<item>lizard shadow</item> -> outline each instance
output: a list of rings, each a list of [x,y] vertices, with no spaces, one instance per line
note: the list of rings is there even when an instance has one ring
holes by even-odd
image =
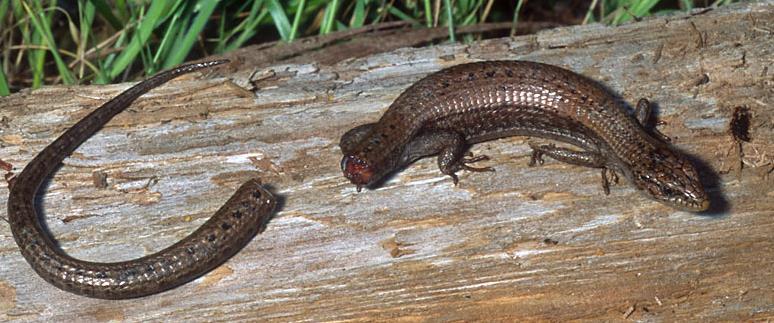
[[[686,154],[686,156],[693,164],[701,175],[701,181],[710,202],[710,208],[697,214],[712,217],[723,217],[728,216],[728,211],[730,211],[730,204],[724,193],[719,174],[705,161],[690,154]]]

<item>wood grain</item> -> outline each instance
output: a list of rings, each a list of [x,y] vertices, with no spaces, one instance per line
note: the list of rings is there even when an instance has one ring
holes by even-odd
[[[200,75],[174,81],[144,96],[70,157],[49,185],[42,205],[49,228],[66,251],[79,258],[97,261],[118,261],[142,256],[171,244],[194,230],[246,179],[258,176],[282,197],[281,208],[263,233],[223,266],[200,279],[168,292],[135,300],[107,301],[84,298],[55,289],[36,276],[20,255],[7,225],[0,227],[0,320],[61,321],[74,318],[86,321],[178,321],[182,320],[355,321],[548,320],[763,321],[774,316],[774,162],[774,111],[774,1],[735,5],[699,14],[654,18],[618,27],[594,25],[554,29],[529,36],[392,51],[327,66],[312,62],[263,68],[234,65],[230,78],[209,79]],[[524,137],[509,138],[473,146],[474,153],[490,155],[494,173],[462,173],[459,187],[438,172],[434,159],[423,160],[396,175],[380,189],[359,193],[340,175],[338,139],[351,126],[374,121],[401,91],[430,72],[465,62],[494,59],[524,59],[560,65],[602,82],[628,103],[645,96],[659,105],[660,130],[699,161],[715,207],[710,214],[697,215],[673,210],[642,196],[626,183],[613,187],[609,197],[602,193],[598,171],[548,161],[543,167],[528,168],[529,150]],[[78,119],[130,85],[49,87],[0,99],[0,158],[20,170],[35,154]],[[753,114],[750,143],[741,143],[742,157],[727,128],[736,106],[748,106]],[[104,173],[107,186],[94,184]]]

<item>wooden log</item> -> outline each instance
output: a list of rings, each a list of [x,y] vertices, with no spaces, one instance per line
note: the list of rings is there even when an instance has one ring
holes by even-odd
[[[20,255],[7,225],[0,228],[0,319],[45,321],[86,320],[168,321],[237,320],[297,321],[390,320],[416,321],[483,320],[673,320],[732,321],[761,320],[774,316],[774,184],[772,179],[774,75],[774,1],[734,5],[696,14],[652,18],[618,27],[591,25],[555,29],[528,36],[393,51],[327,66],[313,63],[253,68],[235,65],[229,78],[208,79],[199,74],[174,81],[147,94],[76,151],[51,181],[41,205],[49,228],[67,253],[91,261],[129,260],[164,248],[193,231],[246,179],[260,176],[283,200],[268,228],[232,259],[206,276],[173,290],[145,298],[122,301],[93,300],[60,291],[38,277]],[[608,197],[601,192],[598,171],[548,161],[543,167],[527,167],[530,152],[522,136],[475,145],[473,152],[490,155],[494,173],[462,173],[459,187],[438,171],[434,159],[425,159],[400,172],[378,190],[359,192],[340,175],[338,139],[350,127],[375,120],[401,91],[428,73],[469,61],[520,58],[559,65],[600,81],[629,103],[646,96],[658,105],[661,131],[671,137],[674,145],[696,157],[714,204],[713,213],[701,215],[677,211],[645,198],[626,182],[614,187]],[[0,99],[0,158],[16,166],[16,172],[66,128],[130,84],[100,86],[53,86]],[[736,144],[728,130],[733,110],[742,105],[752,110],[751,143]]]

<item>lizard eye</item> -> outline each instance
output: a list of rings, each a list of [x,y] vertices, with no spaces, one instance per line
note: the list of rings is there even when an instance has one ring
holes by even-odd
[[[674,196],[676,192],[671,188],[669,187],[663,187],[662,186],[661,191],[665,196]]]

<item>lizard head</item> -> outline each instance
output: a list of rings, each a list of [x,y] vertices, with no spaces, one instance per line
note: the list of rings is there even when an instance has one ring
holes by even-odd
[[[693,212],[707,211],[710,203],[707,195],[704,190],[695,167],[684,157],[666,148],[656,148],[648,155],[648,159],[642,162],[640,167],[632,167],[631,179],[636,187],[644,191],[651,197],[658,201],[675,208]]]

